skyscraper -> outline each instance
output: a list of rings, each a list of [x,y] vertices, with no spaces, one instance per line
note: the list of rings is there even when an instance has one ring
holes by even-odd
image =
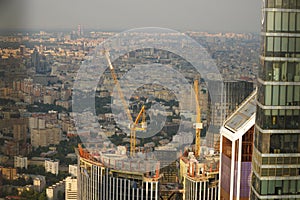
[[[235,200],[233,199],[245,200],[249,199],[250,193],[250,189],[249,180],[251,173],[251,164],[253,145],[253,135],[255,122],[256,104],[256,89],[243,103],[239,105],[237,109],[226,119],[223,125],[220,130],[221,134],[220,150],[221,156],[220,166],[221,164],[220,173],[220,200]]]
[[[251,184],[251,199],[300,199],[300,113],[300,19],[300,0],[265,0],[262,11],[262,28],[261,35],[262,39],[260,59],[261,63],[258,80],[257,109],[252,164],[253,170]]]

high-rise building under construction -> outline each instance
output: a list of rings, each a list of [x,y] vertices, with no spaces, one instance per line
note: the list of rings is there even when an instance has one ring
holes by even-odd
[[[126,199],[149,200],[160,200],[159,193],[159,167],[156,162],[152,162],[150,161],[144,162],[137,158],[132,160],[127,158],[124,154],[101,153],[101,156],[89,154],[86,150],[79,148],[78,159],[78,199],[85,200],[117,200]]]

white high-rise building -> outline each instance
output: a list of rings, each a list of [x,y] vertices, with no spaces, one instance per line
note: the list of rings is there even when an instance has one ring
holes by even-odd
[[[18,156],[14,156],[14,167],[17,168],[23,168],[27,169],[28,164],[27,159],[27,157]]]
[[[49,159],[45,160],[45,171],[47,172],[51,172],[49,173],[55,174],[57,175],[59,171],[59,161],[57,160],[52,160]]]
[[[77,165],[69,165],[69,174],[70,174],[75,177],[77,177]]]
[[[65,178],[65,200],[77,200],[77,178],[75,177],[70,177],[72,176]]]

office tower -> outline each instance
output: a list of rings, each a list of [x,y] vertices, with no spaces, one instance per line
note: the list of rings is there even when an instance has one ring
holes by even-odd
[[[220,105],[219,107],[218,105],[219,110],[224,109],[224,116],[226,117],[230,115],[236,108],[237,107],[253,92],[253,82],[244,80],[227,80],[229,81],[224,81],[224,106]],[[220,142],[220,127],[215,124],[210,124],[212,125],[208,131],[206,135],[207,141],[207,146],[213,148]],[[222,126],[224,120],[222,121],[220,117],[221,116],[220,111],[218,112],[214,112],[214,116],[212,116],[212,119],[220,119],[217,121],[220,121]]]
[[[232,81],[224,81],[224,88],[226,107],[226,111],[225,109],[226,115],[224,116],[227,116],[234,111],[237,106],[253,92],[253,82],[242,80],[236,80]]]
[[[251,174],[251,165],[253,145],[253,137],[255,121],[256,109],[256,89],[243,103],[239,105],[237,109],[226,119],[221,129],[221,134],[220,151],[221,155],[220,170],[220,200],[230,200],[237,199],[244,200],[249,199],[250,195],[250,187],[249,182]]]
[[[300,181],[299,177],[300,161],[300,82],[300,0],[265,0],[262,12],[262,35],[261,54],[260,58],[261,64],[258,79],[257,107],[252,165],[253,169],[251,184],[251,199],[300,199]]]

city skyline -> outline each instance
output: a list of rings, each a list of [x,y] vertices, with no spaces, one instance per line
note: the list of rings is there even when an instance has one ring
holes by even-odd
[[[31,0],[24,2],[13,1],[7,2],[2,2],[0,10],[0,29],[4,30],[11,29],[44,29],[48,30],[55,29],[76,29],[78,24],[82,24],[85,28],[90,29],[111,30],[120,31],[140,27],[161,27],[173,29],[181,31],[189,31],[232,32],[259,32],[260,22],[260,16],[261,5],[260,1],[233,0],[221,2],[216,0],[196,2],[196,1],[185,2],[177,0],[170,2],[161,2],[157,0],[146,2],[142,2],[137,0],[127,1],[96,1],[92,0],[87,2],[73,1],[42,1]],[[248,9],[240,9],[246,7]]]

